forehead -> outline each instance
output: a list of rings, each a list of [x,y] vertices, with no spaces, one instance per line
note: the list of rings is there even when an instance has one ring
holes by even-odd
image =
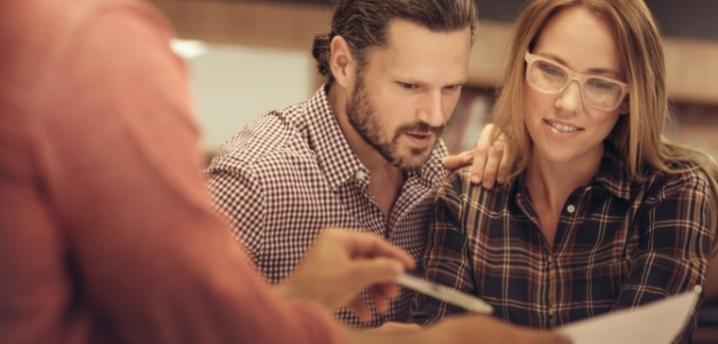
[[[424,26],[405,20],[395,19],[388,24],[385,46],[371,49],[368,55],[368,62],[371,68],[390,74],[413,79],[417,81],[440,81],[463,82],[466,77],[471,46],[471,34],[469,25],[459,30],[443,32],[432,31]]]
[[[599,14],[584,7],[576,6],[558,11],[546,24],[535,43],[534,53],[546,55],[561,59],[563,63],[576,70],[581,72],[604,71],[614,71],[619,75],[622,69],[620,64],[618,50],[614,33],[608,20]]]

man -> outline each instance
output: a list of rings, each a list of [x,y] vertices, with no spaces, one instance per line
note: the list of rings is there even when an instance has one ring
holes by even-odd
[[[316,37],[313,53],[327,81],[309,101],[269,113],[243,130],[225,145],[209,167],[210,187],[216,203],[231,220],[237,234],[249,250],[255,263],[273,284],[279,282],[291,272],[319,232],[330,225],[375,233],[407,251],[417,260],[424,251],[425,232],[433,202],[434,189],[446,175],[441,162],[447,152],[439,137],[459,98],[462,85],[466,82],[468,63],[475,24],[475,9],[473,0],[357,0],[337,2],[330,35]],[[376,316],[361,326],[376,326],[388,320],[405,320],[412,294],[405,291],[388,313]],[[360,319],[344,310],[338,315],[349,324],[360,325]]]

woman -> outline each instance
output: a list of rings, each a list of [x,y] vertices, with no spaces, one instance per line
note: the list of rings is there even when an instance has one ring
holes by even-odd
[[[705,154],[669,142],[664,135],[668,115],[663,54],[659,32],[645,3],[635,0],[540,0],[530,2],[517,19],[510,63],[495,111],[495,122],[516,154],[510,157],[511,179],[506,185],[491,190],[470,184],[467,173],[455,173],[440,191],[424,264],[426,277],[477,295],[495,306],[495,315],[515,323],[540,328],[550,328],[617,309],[638,306],[703,284],[716,226],[716,163]],[[418,298],[415,320],[425,323],[459,310],[425,297]],[[695,325],[695,317],[680,338],[688,341]]]

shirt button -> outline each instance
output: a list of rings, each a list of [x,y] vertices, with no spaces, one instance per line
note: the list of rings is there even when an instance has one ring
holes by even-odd
[[[553,317],[554,316],[556,312],[555,310],[555,306],[551,306],[548,311],[548,315],[551,317]]]
[[[569,214],[573,214],[575,212],[576,208],[573,204],[569,204],[566,209]]]
[[[368,175],[365,171],[361,170],[360,170],[355,173],[356,180],[364,181],[368,180]]]

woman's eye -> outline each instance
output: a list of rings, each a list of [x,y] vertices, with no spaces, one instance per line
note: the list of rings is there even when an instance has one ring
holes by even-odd
[[[612,82],[600,79],[589,79],[588,81],[588,85],[592,88],[596,90],[608,92],[612,92],[620,87],[616,84]]]
[[[545,75],[552,77],[564,77],[565,73],[560,67],[546,63],[542,63],[538,65],[540,69]]]

